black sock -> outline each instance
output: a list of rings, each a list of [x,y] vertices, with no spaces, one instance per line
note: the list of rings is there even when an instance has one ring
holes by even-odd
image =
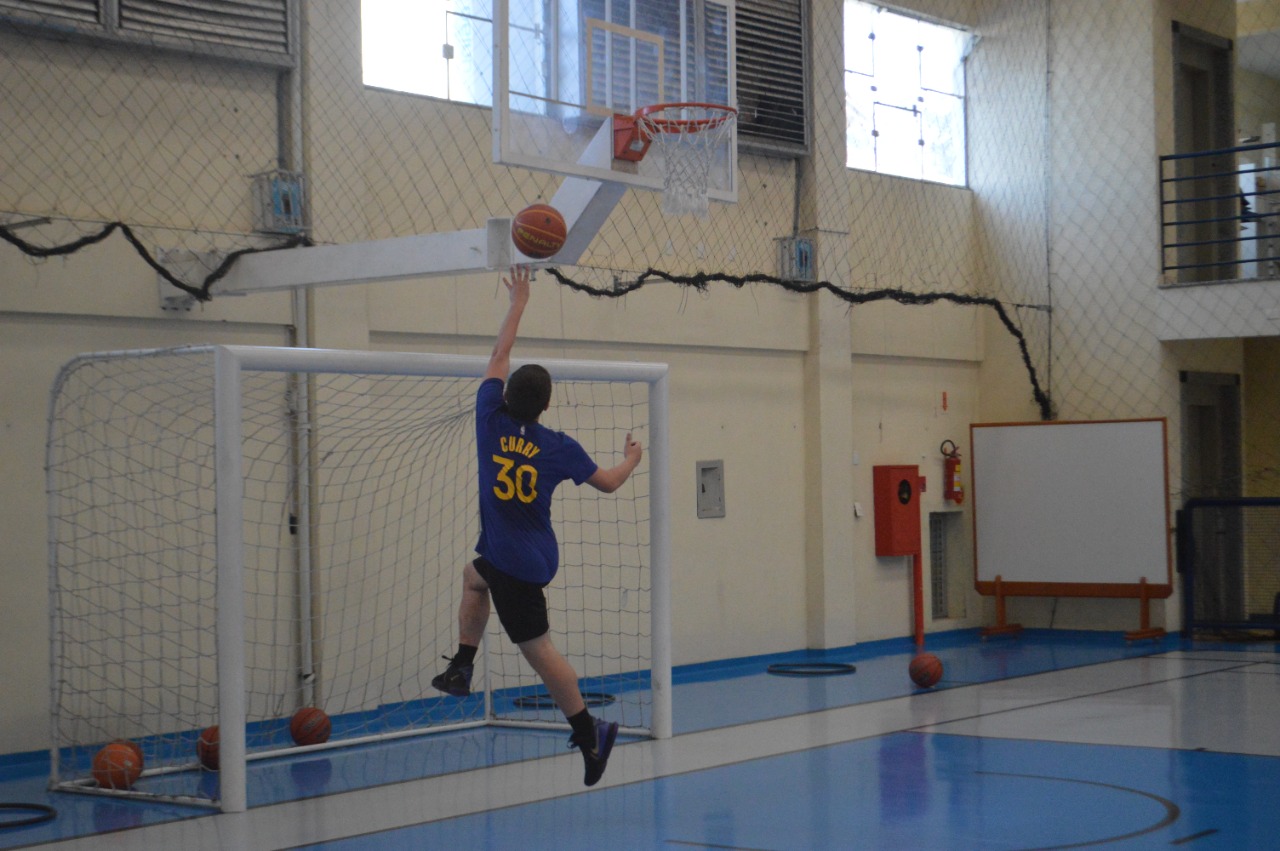
[[[473,663],[479,647],[464,644],[460,644],[457,654],[452,659],[453,664],[460,666],[471,665]]]
[[[595,728],[594,719],[586,707],[578,713],[572,716],[566,716],[573,730],[572,737],[576,742],[594,744]]]

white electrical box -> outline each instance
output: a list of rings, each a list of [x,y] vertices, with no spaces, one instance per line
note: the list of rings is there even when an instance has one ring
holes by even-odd
[[[778,276],[784,280],[807,282],[816,281],[816,258],[814,242],[809,237],[797,237],[776,238],[778,266]]]
[[[305,179],[303,173],[278,170],[252,175],[253,186],[255,222],[255,232],[269,234],[298,235],[307,233],[309,228],[306,216]]]
[[[723,460],[697,461],[697,518],[716,518],[725,517],[724,483]]]

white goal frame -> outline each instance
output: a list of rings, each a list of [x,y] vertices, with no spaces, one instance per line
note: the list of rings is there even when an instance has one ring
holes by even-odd
[[[216,564],[216,635],[217,715],[220,728],[220,786],[218,802],[223,812],[241,812],[247,808],[247,762],[276,753],[247,754],[245,551],[242,404],[242,378],[246,372],[295,374],[338,373],[378,376],[412,376],[481,379],[488,365],[488,357],[413,353],[357,351],[231,345],[84,354],[67,365],[55,385],[50,414],[50,438],[58,392],[69,372],[84,361],[157,355],[175,351],[213,357],[213,391]],[[632,382],[649,385],[646,463],[649,479],[648,551],[649,559],[650,723],[646,732],[655,739],[672,736],[672,690],[671,671],[668,365],[655,363],[538,359],[558,381]],[[54,522],[58,510],[52,454],[47,468],[49,501],[51,594],[57,562]],[[505,722],[486,711],[485,720],[412,732],[425,735],[459,727],[494,726],[528,726],[528,722]],[[58,786],[58,736],[55,728],[52,785]],[[347,739],[338,745],[356,744],[367,739]],[[55,658],[59,638],[52,635]],[[459,567],[467,554],[458,552]]]

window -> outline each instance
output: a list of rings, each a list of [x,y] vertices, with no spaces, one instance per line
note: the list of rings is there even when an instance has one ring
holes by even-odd
[[[678,55],[678,38],[694,29],[694,4],[679,4],[687,18],[681,22],[676,4],[653,3],[632,10],[631,4],[592,0],[547,5],[543,0],[512,0],[508,3],[511,91],[521,97],[521,110],[544,114],[555,111],[557,101],[576,103],[583,100],[608,111],[630,112],[642,105],[664,99],[651,94],[665,88],[679,88],[684,71],[678,62],[668,63],[663,81],[655,77],[658,67],[647,52],[654,45],[620,41],[615,45],[591,44],[591,69],[578,44],[584,40],[618,39],[610,34],[609,24],[667,33],[665,46],[670,55]],[[363,78],[365,85],[486,106],[493,106],[493,0],[362,0]],[[644,103],[616,102],[617,94],[590,82],[612,79],[627,56],[636,62],[634,89],[651,93]],[[723,5],[707,3],[705,38],[723,53],[725,46],[727,11]],[[727,72],[713,68],[696,99],[727,100]],[[598,63],[617,52],[619,67],[606,70]]]
[[[655,69],[646,65],[649,43],[619,42],[610,53],[629,57],[636,50],[635,92],[648,103],[669,99],[724,103],[730,99],[728,64],[717,59],[728,52],[728,7],[712,0],[636,3],[600,0],[576,0],[549,5],[541,0],[511,0],[508,13],[510,20],[512,91],[520,96],[520,110],[546,115],[564,109],[563,103],[584,103],[629,112],[644,104],[614,103],[614,93],[582,90],[609,76],[596,62],[588,70],[578,48],[565,49],[583,40],[611,38],[608,24],[667,33],[664,53],[675,56],[685,33],[698,33],[698,54],[708,56],[706,74],[695,75],[691,91],[681,80],[681,66],[668,61],[661,83],[652,76]],[[367,86],[486,106],[493,106],[493,13],[496,0],[361,0],[363,80]],[[803,3],[799,0],[738,0],[736,15],[739,127],[742,140],[767,152],[796,155],[808,152]],[[671,98],[652,94],[665,88],[685,93]],[[538,69],[533,75],[521,75],[521,69]],[[597,57],[599,44],[586,48]]]
[[[493,1],[488,0],[361,0],[363,81],[369,86],[491,107],[493,96]]]
[[[844,28],[847,161],[848,167],[956,185],[966,184],[965,157],[964,65],[971,39],[963,30],[899,14],[859,0],[845,0]]]

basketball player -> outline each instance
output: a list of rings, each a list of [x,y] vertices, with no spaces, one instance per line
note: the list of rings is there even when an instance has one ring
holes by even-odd
[[[585,762],[585,785],[592,786],[602,777],[619,725],[592,717],[580,692],[576,671],[551,643],[544,587],[552,580],[559,567],[558,542],[551,525],[552,492],[563,480],[586,483],[607,494],[616,491],[630,476],[642,458],[642,445],[626,435],[623,462],[609,469],[599,467],[574,438],[542,426],[538,421],[551,402],[551,377],[544,367],[528,364],[517,369],[505,386],[518,326],[530,295],[529,267],[514,267],[503,282],[509,292],[510,308],[501,326],[484,378],[477,393],[476,424],[479,470],[481,531],[475,560],[464,566],[463,593],[459,612],[460,646],[445,672],[432,679],[433,687],[456,697],[469,695],[475,656],[490,614],[490,600],[506,633],[535,670],[572,727],[570,743],[581,751]]]

